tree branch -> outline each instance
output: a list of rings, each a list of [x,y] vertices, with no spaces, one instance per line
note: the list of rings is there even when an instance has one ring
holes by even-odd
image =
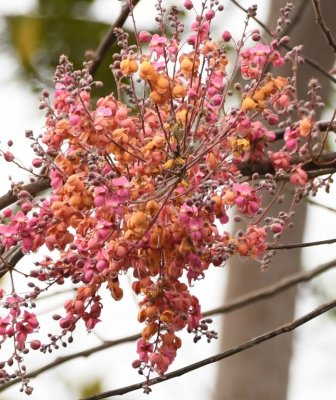
[[[268,298],[288,289],[293,286],[302,282],[306,282],[336,266],[336,259],[310,270],[290,275],[280,280],[274,284],[251,292],[245,295],[237,297],[223,306],[207,311],[202,314],[204,318],[219,314],[229,313],[243,307]],[[142,336],[138,334],[133,335],[122,338],[116,340],[106,341],[100,345],[78,352],[65,356],[60,357],[48,364],[31,372],[26,375],[27,378],[33,378],[53,368],[80,357],[88,357],[97,352],[105,350],[114,346],[137,340]],[[12,380],[1,386],[0,392],[22,381],[18,378]]]
[[[306,282],[336,266],[336,259],[320,265],[315,268],[308,271],[304,271],[287,276],[278,281],[274,284],[256,290],[236,298],[221,307],[215,308],[203,313],[203,317],[208,317],[217,314],[222,314],[231,312],[235,310],[254,303],[274,296],[302,282]]]
[[[330,30],[326,25],[322,16],[320,5],[320,1],[318,0],[312,0],[313,5],[316,17],[316,22],[321,28],[325,37],[326,37],[328,43],[333,49],[334,53],[336,53],[336,44],[333,38]]]
[[[336,172],[336,153],[332,152],[333,153],[327,153],[323,155],[317,160],[310,161],[303,158],[295,157],[291,160],[291,164],[296,165],[303,163],[302,169],[312,174],[312,177]],[[264,175],[268,173],[274,174],[275,172],[272,162],[268,160],[254,160],[241,163],[238,166],[243,176],[251,176],[255,173],[260,173],[258,174]]]
[[[302,56],[306,62],[308,64],[317,70],[331,81],[336,84],[336,77],[333,76],[324,69],[316,62],[310,58],[302,54]],[[260,20],[256,17],[252,17],[268,34],[272,36],[272,33],[268,27]],[[242,6],[235,0],[229,0],[245,13],[247,13],[247,9],[246,9]],[[283,44],[280,45],[284,47],[284,48],[290,51],[294,49],[291,46]]]
[[[328,244],[332,244],[336,242],[336,241],[335,237],[334,239],[323,240],[319,241],[315,241],[303,243],[289,244],[285,245],[269,246],[266,248],[269,250],[273,250],[288,249],[286,250],[292,249],[309,247],[323,245]]]
[[[22,190],[25,190],[35,197],[36,195],[42,191],[46,190],[50,188],[50,179],[48,178],[43,178],[31,183],[22,186]],[[13,192],[11,189],[8,193],[0,197],[0,210],[1,210],[17,201],[17,197]]]
[[[120,14],[116,21],[107,33],[106,35],[100,43],[94,55],[94,59],[90,65],[89,72],[92,76],[96,73],[103,59],[107,52],[113,45],[116,42],[117,38],[115,31],[116,28],[121,28],[124,24],[130,13],[130,9],[126,1],[123,6]],[[135,7],[140,0],[132,0],[132,7]]]
[[[147,381],[108,391],[81,399],[82,400],[98,400],[123,394],[143,388],[145,386],[152,386],[161,382],[169,380],[178,377],[207,365],[217,362],[249,349],[278,336],[292,331],[304,324],[326,312],[336,307],[336,299],[320,306],[311,312],[291,322],[281,326],[271,331],[267,332],[248,341],[234,347],[224,352],[211,357],[206,358],[198,362],[194,363],[170,373],[167,374],[161,377],[154,378]]]

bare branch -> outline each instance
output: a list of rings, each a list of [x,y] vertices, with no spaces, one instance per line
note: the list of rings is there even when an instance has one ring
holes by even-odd
[[[326,25],[322,16],[320,5],[320,1],[318,0],[312,0],[313,5],[316,17],[316,22],[321,28],[326,38],[328,43],[333,49],[334,53],[336,53],[336,43],[333,38],[330,30]]]
[[[285,245],[269,246],[266,248],[269,250],[273,250],[288,249],[286,250],[292,249],[309,247],[323,245],[328,244],[332,244],[336,242],[336,239],[334,238],[332,239],[317,241],[315,241],[303,243],[289,244]]]
[[[237,297],[223,306],[204,312],[203,317],[209,317],[218,314],[222,314],[231,312],[243,307],[268,298],[288,289],[297,284],[308,281],[336,266],[336,259],[310,270],[290,275],[280,280],[274,284],[251,292],[245,295]],[[27,374],[27,378],[33,378],[55,367],[72,360],[81,357],[88,357],[97,352],[102,351],[117,345],[137,340],[142,336],[136,334],[115,340],[105,341],[100,345],[93,347],[89,349],[74,353],[66,356],[60,357],[50,363]],[[1,386],[0,391],[2,391],[22,381],[18,377]]]
[[[254,303],[258,301],[266,299],[273,296],[298,284],[304,282],[306,282],[336,266],[336,260],[332,260],[332,261],[322,264],[315,268],[308,271],[305,271],[293,274],[283,278],[274,284],[256,290],[236,298],[221,307],[216,308],[203,313],[204,317],[231,312],[235,310]]]
[[[333,76],[324,69],[316,62],[310,58],[302,54],[303,57],[307,64],[308,64],[317,70],[331,81],[336,84],[336,77]],[[268,27],[261,21],[256,17],[252,18],[270,35],[272,35],[272,33]],[[247,9],[246,9],[239,4],[236,0],[229,0],[245,13],[247,13]],[[293,49],[290,45],[280,44],[289,51],[293,50]]]
[[[143,382],[120,388],[108,391],[95,395],[81,399],[82,400],[98,400],[123,394],[143,388],[145,386],[152,386],[161,382],[169,380],[183,375],[192,371],[213,363],[217,362],[249,349],[278,336],[292,331],[324,313],[336,307],[336,299],[320,306],[311,312],[291,322],[281,326],[271,331],[267,332],[248,341],[216,355],[202,360],[162,376]]]
[[[121,28],[124,24],[130,13],[130,9],[127,4],[125,1],[120,14],[116,21],[107,33],[99,45],[94,55],[94,61],[90,64],[89,71],[91,75],[94,75],[97,71],[103,59],[107,52],[113,45],[116,42],[117,38],[115,31],[116,28]],[[135,7],[139,0],[132,0],[132,7]]]

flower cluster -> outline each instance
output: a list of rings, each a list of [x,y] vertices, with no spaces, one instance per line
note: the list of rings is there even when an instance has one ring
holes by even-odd
[[[282,25],[291,8],[286,7],[270,44],[253,43],[261,40],[259,32],[246,32],[236,45],[237,55],[230,60],[225,43],[234,42],[229,31],[222,32],[223,41],[217,41],[210,35],[213,18],[224,9],[217,1],[204,1],[199,10],[194,2],[187,0],[184,7],[194,14],[190,35],[184,36],[184,28],[174,7],[167,15],[172,28],[165,29],[162,5],[158,3],[160,35],[144,31],[137,34],[139,46],[149,44],[141,48],[128,45],[126,33],[119,32],[120,54],[113,54],[113,73],[117,81],[118,93],[94,100],[91,94],[93,88],[101,86],[88,74],[88,65],[81,71],[76,71],[66,57],[62,56],[55,75],[56,83],[53,105],[47,92],[42,93],[41,107],[47,110],[46,126],[41,142],[30,135],[36,155],[31,165],[36,169],[43,167],[50,179],[52,190],[48,198],[33,198],[21,188],[18,192],[20,210],[16,213],[7,208],[2,215],[4,222],[0,227],[0,241],[6,252],[20,245],[24,253],[35,252],[45,244],[51,253],[39,261],[36,267],[26,273],[46,288],[27,292],[26,299],[34,299],[51,286],[71,280],[76,288],[76,295],[65,303],[64,315],[53,315],[61,327],[61,334],[53,339],[52,346],[64,336],[71,335],[81,320],[90,332],[100,320],[102,305],[101,290],[107,287],[113,299],[120,300],[124,295],[118,278],[127,272],[133,275],[133,290],[140,297],[138,319],[143,327],[137,346],[138,359],[132,364],[148,377],[151,372],[165,374],[182,343],[177,333],[186,328],[197,340],[204,335],[209,340],[217,335],[208,331],[208,320],[203,321],[199,301],[192,293],[192,285],[204,278],[208,267],[222,266],[230,256],[251,257],[262,262],[269,260],[268,245],[277,243],[280,234],[287,226],[292,209],[285,210],[274,218],[266,217],[275,202],[281,198],[277,181],[293,186],[297,200],[307,189],[308,175],[303,166],[313,158],[313,146],[320,136],[315,124],[313,107],[301,107],[296,100],[295,87],[291,78],[268,72],[268,68],[281,68],[286,58],[280,51]],[[9,313],[0,318],[0,333],[4,339],[15,337],[17,352],[25,351],[27,337],[36,331],[38,323],[34,314],[22,309],[28,304],[17,296],[13,285],[11,293],[3,293]],[[241,231],[231,234],[225,226],[235,213],[239,213],[245,224]],[[46,352],[52,345],[32,341],[31,347]],[[237,71],[246,82],[245,87],[232,81]],[[15,161],[14,155],[9,150],[1,152],[7,162]],[[235,93],[236,106],[229,107],[226,100]],[[282,130],[283,146],[273,146]],[[256,11],[252,7],[246,20]]]

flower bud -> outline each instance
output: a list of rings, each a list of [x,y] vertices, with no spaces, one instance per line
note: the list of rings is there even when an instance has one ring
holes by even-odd
[[[185,0],[184,5],[184,6],[187,10],[191,10],[193,8],[193,4],[191,0]]]
[[[38,350],[41,346],[41,342],[38,340],[34,340],[30,342],[30,345],[31,349],[36,350]]]
[[[149,32],[145,31],[141,31],[138,36],[140,42],[145,43],[151,42],[150,41],[152,37],[152,36]]]
[[[42,160],[38,158],[34,158],[32,161],[32,163],[33,167],[38,168],[42,166],[43,162]]]
[[[4,159],[8,162],[10,162],[14,160],[14,156],[11,152],[7,151],[8,152],[3,153]]]
[[[230,32],[226,31],[225,30],[222,34],[222,38],[225,42],[229,42],[230,41],[232,37]]]
[[[205,15],[205,18],[208,20],[210,20],[214,18],[215,14],[214,10],[210,9],[212,10],[207,11]]]

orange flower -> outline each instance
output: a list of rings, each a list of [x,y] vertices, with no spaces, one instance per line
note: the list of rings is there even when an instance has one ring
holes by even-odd
[[[300,136],[305,137],[307,137],[311,132],[313,124],[309,118],[303,118],[300,122],[299,126]]]
[[[131,216],[128,222],[128,229],[134,232],[135,234],[140,235],[142,234],[148,225],[148,218],[146,214],[141,211],[138,211]]]
[[[160,319],[161,322],[169,324],[173,322],[174,320],[175,315],[173,311],[169,310],[166,310],[161,314]]]
[[[150,323],[150,324],[146,326],[143,330],[141,334],[142,334],[142,338],[147,341],[157,332],[158,328],[158,324],[156,323]]]
[[[243,101],[241,106],[242,110],[246,111],[255,109],[257,107],[257,103],[251,98],[250,97],[246,97]]]
[[[174,86],[173,91],[173,97],[176,98],[182,98],[186,96],[186,90],[182,85],[178,84]]]
[[[121,61],[120,65],[120,69],[124,75],[131,75],[138,71],[138,65],[135,60],[129,59],[129,58],[122,61]]]

